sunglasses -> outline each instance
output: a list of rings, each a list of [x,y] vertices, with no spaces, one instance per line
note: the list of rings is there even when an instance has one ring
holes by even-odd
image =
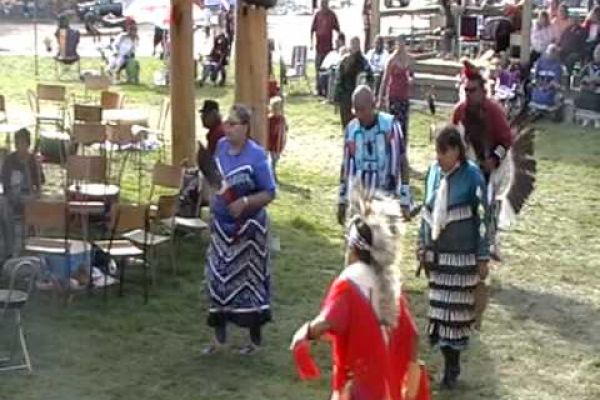
[[[232,126],[244,125],[245,123],[239,121],[231,120],[227,120],[223,122],[226,124]]]

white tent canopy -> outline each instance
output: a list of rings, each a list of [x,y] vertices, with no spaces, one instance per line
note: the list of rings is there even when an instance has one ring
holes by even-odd
[[[123,15],[132,18],[139,24],[152,24],[163,27],[166,27],[170,25],[171,6],[171,0],[131,0],[126,4],[124,3]],[[194,0],[193,13],[194,21],[203,19],[204,10],[199,6],[203,3],[198,0]]]

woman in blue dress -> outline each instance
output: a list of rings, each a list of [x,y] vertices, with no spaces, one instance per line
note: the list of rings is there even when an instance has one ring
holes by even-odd
[[[249,330],[250,342],[240,349],[240,354],[251,354],[261,346],[261,326],[271,320],[270,299],[270,275],[269,227],[266,207],[275,197],[276,187],[272,171],[263,147],[249,137],[251,113],[247,107],[239,104],[233,106],[225,123],[226,136],[218,142],[215,157],[217,165],[225,181],[224,189],[214,196],[211,206],[211,237],[205,270],[210,304],[207,323],[215,330],[214,342],[205,349],[205,354],[212,354],[225,345],[227,337],[226,326],[229,321]]]
[[[480,285],[488,274],[489,246],[488,232],[489,216],[486,199],[485,180],[478,166],[466,160],[464,142],[456,127],[450,125],[441,129],[436,138],[437,161],[429,169],[426,180],[425,202],[419,237],[418,256],[429,278],[429,322],[427,331],[432,345],[438,345],[444,357],[445,366],[441,384],[445,387],[454,388],[460,373],[460,352],[467,348],[472,325],[476,322]]]

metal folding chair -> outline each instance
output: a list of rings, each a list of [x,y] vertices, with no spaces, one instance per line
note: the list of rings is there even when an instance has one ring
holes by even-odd
[[[2,274],[8,277],[8,289],[0,289],[0,325],[8,325],[8,314],[14,314],[12,336],[9,347],[9,356],[4,358],[0,358],[0,372],[26,369],[30,374],[33,370],[24,331],[21,311],[27,303],[33,290],[41,268],[40,260],[34,257],[23,257],[8,259],[3,267]],[[17,341],[17,337],[19,342],[22,357],[22,361],[16,360]]]
[[[23,231],[24,241],[24,249],[27,254],[36,255],[42,265],[45,265],[45,256],[60,256],[64,258],[62,276],[58,276],[59,282],[63,287],[65,295],[65,302],[69,301],[71,288],[70,280],[72,269],[72,263],[76,260],[71,256],[85,252],[84,242],[70,238],[68,218],[69,212],[69,204],[65,201],[59,201],[35,199],[31,199],[25,202],[24,213],[24,227]],[[26,234],[29,230],[33,235]],[[52,233],[45,236],[44,232]]]
[[[125,99],[125,95],[121,93],[105,90],[100,93],[100,104],[103,109],[122,109],[124,105]]]
[[[199,213],[194,217],[180,217],[176,215],[179,203],[179,194],[172,196],[160,196],[158,200],[158,207],[155,206],[156,212],[156,220],[160,221],[161,225],[169,229],[170,233],[171,255],[171,264],[173,273],[177,274],[176,248],[177,244],[176,237],[176,233],[178,229],[183,229],[195,232],[201,232],[206,230],[208,226],[202,219],[198,217]],[[149,202],[152,203],[156,187],[159,187],[179,190],[182,182],[182,171],[181,167],[158,163],[154,166],[152,178],[152,184],[149,198]]]
[[[132,125],[132,132],[135,136],[147,138],[148,137],[154,135],[160,144],[159,155],[159,161],[161,162],[165,161],[166,145],[165,135],[167,122],[170,111],[171,104],[169,98],[163,98],[161,101],[159,114],[156,127],[157,128],[153,129],[139,125]]]
[[[307,46],[294,46],[292,52],[292,57],[290,66],[286,69],[286,79],[288,83],[294,80],[304,79],[308,86],[309,91],[311,87],[307,72],[307,56],[308,50]]]
[[[110,230],[111,234],[109,240],[94,241],[95,245],[104,253],[113,258],[121,260],[119,283],[119,295],[123,296],[123,288],[125,276],[125,271],[128,259],[133,258],[141,259],[144,274],[143,285],[144,302],[148,303],[149,292],[148,271],[150,268],[153,281],[156,282],[154,263],[148,262],[147,251],[168,241],[169,237],[158,235],[151,232],[149,225],[149,207],[144,205],[133,205],[119,204],[114,206],[111,215]],[[104,294],[106,300],[107,290],[105,284]]]

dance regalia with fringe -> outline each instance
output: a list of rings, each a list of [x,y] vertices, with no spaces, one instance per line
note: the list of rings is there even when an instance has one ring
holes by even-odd
[[[432,165],[427,175],[425,201],[421,226],[419,234],[419,247],[425,251],[425,261],[428,266],[429,278],[429,321],[428,332],[431,343],[462,350],[467,346],[471,327],[475,319],[475,300],[474,291],[480,280],[477,262],[489,259],[489,235],[488,231],[489,215],[487,207],[485,183],[480,169],[471,161],[460,162],[455,169],[445,174],[437,163]]]
[[[369,266],[358,262],[346,268],[331,286],[324,302],[321,314],[329,323],[331,327],[328,333],[333,342],[332,353],[333,363],[332,390],[342,394],[341,398],[351,400],[402,400],[409,367],[418,342],[417,330],[405,297],[401,295],[398,300],[398,312],[397,323],[394,328],[386,328],[381,325],[377,312],[374,308],[377,301],[372,298],[377,298],[374,275]],[[429,400],[428,378],[425,371],[422,367],[417,400]],[[301,360],[296,359],[297,364],[302,364]]]
[[[371,127],[363,127],[358,119],[353,119],[345,129],[344,156],[341,169],[339,203],[347,204],[354,188],[355,182],[359,182],[369,196],[378,191],[386,195],[393,197],[401,194],[401,161],[405,154],[405,149],[403,135],[400,124],[390,114],[379,112],[376,116],[375,121]]]
[[[232,201],[263,191],[275,192],[275,183],[270,165],[266,157],[264,149],[252,140],[248,140],[239,155],[229,155],[230,145],[228,139],[224,138],[219,141],[215,155],[218,167],[229,188],[224,194],[216,195],[211,206],[211,239],[207,255],[206,274],[210,303],[208,322],[209,326],[217,326],[225,319],[244,327],[259,326],[271,320],[270,303],[270,262],[268,226],[268,218],[265,208],[244,213],[236,220],[230,214],[227,207]]]

